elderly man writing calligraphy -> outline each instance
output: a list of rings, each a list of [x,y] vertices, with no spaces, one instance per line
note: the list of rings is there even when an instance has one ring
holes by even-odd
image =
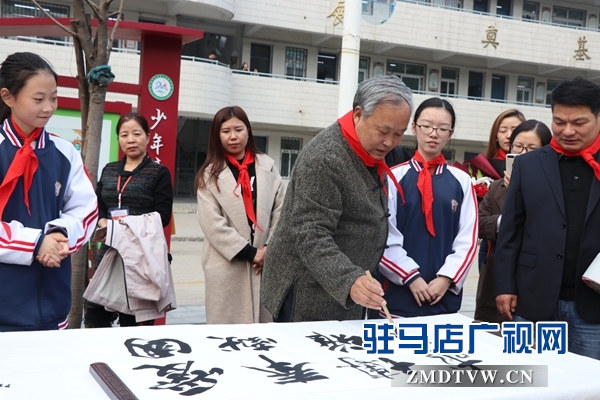
[[[385,248],[387,237],[387,196],[386,175],[392,175],[383,158],[403,139],[413,109],[412,92],[395,75],[374,77],[359,84],[353,103],[353,109],[319,134],[305,146],[295,165],[285,199],[279,223],[269,243],[263,271],[261,295],[264,304],[277,322],[361,319],[365,314],[365,308],[380,309],[385,304],[381,284],[371,282],[365,274],[366,270],[375,271]]]

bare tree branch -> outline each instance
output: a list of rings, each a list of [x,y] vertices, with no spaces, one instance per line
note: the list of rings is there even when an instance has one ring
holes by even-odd
[[[90,7],[94,12],[94,13],[98,19],[99,17],[99,12],[100,14],[99,8],[93,1],[89,0],[85,0],[85,1]]]
[[[124,2],[124,0],[121,0],[118,12],[117,13],[116,21],[111,33],[110,39],[108,43],[108,51],[109,55],[111,53],[114,41],[114,37],[117,30],[119,24],[122,18],[122,13]]]
[[[85,13],[83,0],[73,1],[74,9],[74,20],[71,21],[71,25],[75,31],[84,52],[85,56],[86,65],[89,65],[90,58],[87,56],[93,54],[94,49],[92,43],[93,43],[88,16]]]
[[[74,37],[75,33],[67,27],[62,24],[58,21],[43,8],[36,0],[32,0],[32,1],[35,5],[41,11],[58,26],[70,35]]]

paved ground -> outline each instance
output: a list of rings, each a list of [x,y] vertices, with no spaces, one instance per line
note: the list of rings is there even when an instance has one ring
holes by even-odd
[[[173,256],[172,269],[178,305],[177,309],[167,314],[167,324],[205,324],[204,289],[204,275],[199,261],[203,243],[204,236],[195,217],[196,204],[191,200],[176,200],[174,207],[175,227],[176,231],[171,240],[171,252]],[[472,318],[474,313],[475,305],[475,296],[478,278],[478,272],[476,265],[470,270],[464,289],[463,303],[460,313]]]

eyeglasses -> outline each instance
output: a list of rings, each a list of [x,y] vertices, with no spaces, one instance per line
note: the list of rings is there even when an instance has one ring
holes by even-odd
[[[528,147],[516,144],[512,144],[514,145],[511,145],[511,151],[519,153],[531,151],[538,149],[538,147]]]
[[[438,136],[443,137],[441,136],[446,136],[452,134],[454,130],[445,128],[434,127],[427,125],[422,125],[418,124],[414,124],[419,127],[420,131],[424,134],[428,135],[435,131]]]

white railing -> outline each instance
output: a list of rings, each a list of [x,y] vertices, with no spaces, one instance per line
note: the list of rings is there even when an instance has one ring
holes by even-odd
[[[430,96],[437,96],[449,98],[465,99],[468,100],[500,103],[523,106],[529,106],[546,108],[551,106],[543,103],[531,103],[511,101],[509,100],[449,94],[442,94],[438,92],[434,92],[418,90],[414,90],[412,93]],[[243,75],[266,77],[270,78],[308,82],[337,85],[339,85],[339,81],[327,79],[319,79],[303,77],[296,77],[292,76],[258,72],[237,70],[232,70],[232,73]],[[67,46],[73,46],[72,42],[68,41],[61,41],[34,37],[16,36],[8,39],[16,38],[15,39],[52,45]],[[230,68],[230,66],[215,60],[199,57],[182,55],[181,59],[195,62],[199,62],[211,64],[226,68]],[[140,55],[140,51],[135,49],[117,48],[113,48],[113,51]],[[415,2],[408,0],[400,0],[407,2]]]
[[[582,30],[592,31],[596,32],[600,31],[596,28],[590,28],[583,26],[575,26],[569,25],[530,19],[519,17],[512,16],[508,16],[477,11],[471,9],[467,9],[460,7],[455,7],[431,3],[415,0],[396,0],[399,2],[414,4],[424,6],[440,8],[461,12],[476,14],[498,18],[508,19],[530,23],[540,24],[573,29]],[[581,21],[584,23],[586,21]]]

